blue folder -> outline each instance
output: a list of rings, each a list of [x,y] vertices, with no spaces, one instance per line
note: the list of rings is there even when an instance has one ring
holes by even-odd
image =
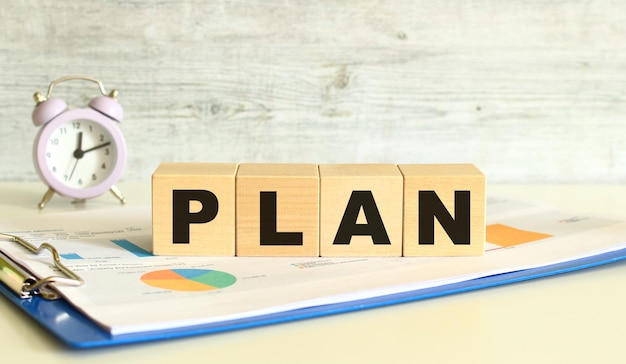
[[[626,248],[619,250],[576,260],[530,269],[495,275],[457,283],[352,301],[311,307],[277,313],[202,325],[113,336],[104,330],[64,300],[45,300],[39,297],[21,299],[5,285],[0,282],[0,292],[46,329],[70,347],[79,348],[90,348],[111,346],[217,333],[248,328],[361,310],[426,299],[539,278],[585,269],[626,260]]]

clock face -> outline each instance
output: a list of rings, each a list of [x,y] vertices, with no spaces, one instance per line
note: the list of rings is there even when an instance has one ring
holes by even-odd
[[[47,168],[52,176],[65,185],[72,188],[87,188],[101,183],[106,180],[112,171],[117,159],[117,147],[109,131],[100,124],[90,120],[83,120],[79,119],[66,122],[54,129],[47,139],[45,151],[46,163],[42,168]]]
[[[34,159],[36,168],[39,175],[55,192],[65,196],[81,199],[96,197],[110,189],[120,177],[126,162],[126,144],[117,123],[106,116],[92,109],[75,109],[64,112],[43,126],[35,140],[34,149]]]

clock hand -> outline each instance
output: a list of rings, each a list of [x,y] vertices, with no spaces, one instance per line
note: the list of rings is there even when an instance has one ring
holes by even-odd
[[[71,179],[76,168],[79,160],[83,158],[84,154],[93,151],[107,146],[111,144],[111,142],[106,142],[102,144],[93,147],[86,150],[82,150],[82,137],[83,133],[79,131],[77,138],[77,149],[73,153],[75,160],[74,164],[68,178],[68,182]]]
[[[90,148],[86,150],[81,150],[80,147],[74,151],[73,155],[76,159],[80,159],[83,158],[84,154],[100,148],[102,148],[111,144],[111,142],[107,142],[91,148]],[[80,133],[79,134],[79,146],[80,144],[80,140],[82,136],[82,132]]]
[[[100,148],[102,148],[111,144],[111,142],[108,142],[104,143],[86,150],[82,151],[82,154],[84,154]],[[82,155],[81,156],[82,158]]]
[[[83,133],[79,131],[78,136],[77,147],[75,151],[74,150],[73,155],[76,159],[80,159],[83,157],[84,151],[82,151],[82,137]]]
[[[71,179],[76,168],[79,160],[80,159],[76,158],[71,172],[68,178],[68,181],[71,180]]]
[[[77,147],[73,154],[74,158],[75,156],[75,161],[71,172],[68,178],[68,182],[71,179],[76,168],[79,160],[80,159],[82,158],[84,153],[81,149],[82,149],[82,139],[83,133],[79,132],[77,136]]]

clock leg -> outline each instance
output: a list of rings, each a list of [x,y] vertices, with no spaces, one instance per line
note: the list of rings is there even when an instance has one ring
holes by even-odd
[[[112,187],[111,185],[110,192],[123,204],[125,204],[126,203],[126,199],[122,196],[121,192],[114,184]]]
[[[55,192],[55,190],[50,187],[49,188],[46,192],[42,198],[41,202],[38,205],[39,209],[43,209],[53,196]]]

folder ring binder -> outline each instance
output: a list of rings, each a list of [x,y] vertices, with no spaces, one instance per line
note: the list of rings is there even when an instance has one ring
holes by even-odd
[[[59,295],[50,284],[60,284],[74,286],[79,286],[83,284],[84,280],[68,268],[61,263],[57,250],[50,244],[44,243],[37,247],[17,236],[8,234],[0,233],[0,238],[17,243],[30,252],[34,254],[40,254],[44,249],[51,252],[55,268],[66,276],[50,276],[43,278],[37,278],[28,268],[16,261],[4,252],[0,251],[0,281],[5,284],[21,298],[30,298],[34,296],[40,296],[45,299],[50,300],[58,299]]]

